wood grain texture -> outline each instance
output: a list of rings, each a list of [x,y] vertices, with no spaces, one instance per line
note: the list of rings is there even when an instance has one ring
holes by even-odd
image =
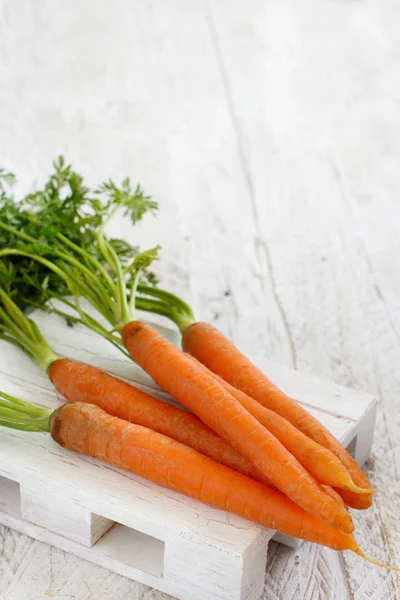
[[[131,172],[162,205],[157,221],[147,220],[136,239],[146,246],[161,241],[164,249],[158,268],[164,283],[191,300],[201,317],[215,322],[245,350],[376,395],[380,403],[374,449],[368,473],[381,491],[371,512],[357,516],[358,538],[365,551],[394,563],[400,564],[400,455],[399,366],[400,362],[399,193],[400,126],[398,74],[400,66],[399,27],[400,5],[393,0],[372,1],[328,0],[251,0],[245,3],[191,2],[70,1],[0,0],[0,162],[19,174],[21,191],[44,177],[55,154],[63,151],[93,183],[105,176],[121,177]],[[3,528],[0,532],[0,600],[55,597],[64,600],[108,599],[161,600],[162,595]],[[280,546],[270,553],[263,600],[394,600],[400,596],[400,578],[348,556],[305,545],[293,552]],[[133,235],[128,224],[116,224],[127,235]]]

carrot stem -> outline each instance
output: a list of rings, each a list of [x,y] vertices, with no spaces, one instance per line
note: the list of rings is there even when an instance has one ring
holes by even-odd
[[[115,286],[115,313],[114,318],[116,327],[130,319],[135,313],[134,308],[130,307],[127,298],[127,289],[121,264],[115,251],[109,243],[107,243],[104,237],[102,228],[98,233],[97,240],[99,247],[104,257],[114,272],[117,278]]]
[[[180,329],[182,333],[189,324],[195,321],[195,317],[191,308],[187,303],[177,296],[165,290],[155,287],[147,286],[142,284],[138,286],[138,290],[140,293],[161,299],[165,301],[171,313],[176,312],[181,312],[181,324]]]
[[[58,232],[57,237],[60,241],[79,254],[94,266],[101,274],[110,292],[112,292],[114,288],[113,282],[110,276],[105,269],[102,264],[89,253],[84,250],[79,246],[71,241],[66,237],[62,233]]]
[[[177,296],[169,292],[133,282],[129,301],[128,299],[125,278],[133,269],[138,270],[136,264],[139,258],[150,254],[145,252],[137,256],[127,268],[123,269],[116,251],[104,238],[102,231],[98,231],[98,246],[116,278],[112,278],[103,265],[85,249],[79,247],[59,232],[55,235],[61,249],[51,248],[52,258],[45,258],[50,248],[39,240],[17,230],[11,226],[0,223],[0,227],[39,249],[38,253],[11,248],[0,251],[0,256],[23,256],[37,261],[61,278],[74,296],[83,296],[110,324],[113,331],[118,331],[128,322],[135,319],[135,309],[162,315],[177,325],[178,329],[182,332],[195,321],[193,313],[189,305]],[[79,312],[83,324],[106,338],[105,330],[101,330]],[[82,256],[82,261],[77,260],[71,251]],[[146,267],[155,257],[150,255],[148,262],[141,265]],[[57,312],[68,319],[70,315]],[[40,247],[46,253],[41,256]],[[140,277],[136,274],[137,282]],[[42,304],[41,308],[48,308]]]
[[[0,425],[11,428],[25,431],[38,432],[50,432],[50,416],[54,411],[40,407],[32,403],[24,401],[16,397],[0,391]]]
[[[141,275],[142,269],[139,268],[134,276],[133,280],[131,284],[129,302],[129,307],[131,314],[136,314],[135,312],[136,300],[137,289],[140,275]]]
[[[24,315],[4,290],[0,288],[0,317],[0,328],[5,332],[0,335],[1,338],[13,344],[25,352],[42,370],[46,372],[52,362],[54,362],[58,357],[53,351],[34,322]]]

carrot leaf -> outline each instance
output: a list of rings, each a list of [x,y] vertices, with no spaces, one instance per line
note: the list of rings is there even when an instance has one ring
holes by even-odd
[[[157,209],[157,203],[144,193],[139,184],[133,186],[129,178],[125,178],[120,185],[110,180],[92,189],[84,183],[83,178],[60,156],[53,164],[53,169],[47,181],[36,191],[25,196],[17,201],[13,189],[16,179],[13,174],[0,169],[0,247],[5,248],[22,249],[31,253],[49,257],[58,245],[60,234],[71,243],[70,253],[81,260],[78,248],[89,251],[91,256],[104,265],[105,263],[102,253],[97,244],[97,233],[112,217],[118,209],[128,216],[133,223],[140,221],[146,213],[154,213]],[[45,265],[37,263],[28,257],[8,258],[14,267],[12,277],[15,299],[20,306],[25,307],[27,297],[44,306],[54,293],[61,295],[68,295],[69,291],[64,281],[46,269]],[[111,237],[106,240],[117,253],[123,267],[130,263],[140,249],[122,239]],[[143,281],[154,285],[157,281],[154,274],[145,269],[142,276]],[[0,271],[0,283],[5,284]],[[42,285],[46,277],[46,286]],[[28,249],[27,244],[33,244]]]

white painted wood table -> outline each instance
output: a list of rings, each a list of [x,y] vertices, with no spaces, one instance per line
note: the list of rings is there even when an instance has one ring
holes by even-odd
[[[253,0],[249,2],[117,1],[0,0],[0,163],[18,173],[21,193],[44,177],[55,154],[62,152],[94,183],[104,177],[132,175],[161,203],[158,220],[147,219],[136,238],[142,246],[162,242],[164,252],[157,268],[164,284],[190,300],[200,317],[217,323],[243,350],[373,394],[380,402],[369,476],[381,490],[371,511],[355,516],[361,547],[385,561],[400,564],[400,274],[400,182],[399,37],[400,5],[392,0],[351,2],[344,0]],[[159,600],[167,596],[7,529],[0,528],[0,599]],[[269,551],[263,600],[382,600],[400,598],[400,576],[373,567],[352,556],[305,544],[295,551],[276,544]],[[126,235],[132,235],[128,222],[114,224]]]

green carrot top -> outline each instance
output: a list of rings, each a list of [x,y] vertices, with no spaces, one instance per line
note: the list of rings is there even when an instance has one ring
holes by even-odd
[[[5,291],[12,292],[15,303],[21,308],[30,305],[61,314],[69,323],[80,322],[102,335],[123,351],[118,331],[127,323],[135,318],[135,308],[167,317],[182,330],[195,319],[190,307],[178,297],[154,286],[155,278],[148,269],[157,256],[159,247],[142,252],[120,240],[108,239],[104,233],[104,226],[117,209],[124,210],[136,222],[148,211],[154,211],[157,205],[141,192],[140,186],[131,189],[129,180],[125,179],[119,189],[113,181],[108,181],[91,193],[83,185],[81,177],[60,159],[54,166],[56,170],[42,191],[26,196],[18,206],[7,189],[11,175],[0,174],[0,243],[5,249],[0,252],[0,283]],[[83,310],[80,300],[83,296],[111,327],[107,328]],[[38,218],[38,210],[45,207],[42,217]]]
[[[50,416],[55,411],[48,409],[42,408],[32,403],[24,401],[16,397],[0,391],[0,426],[6,427],[19,430],[34,432],[50,432]]]
[[[25,315],[6,292],[0,286],[0,338],[11,343],[20,349],[32,359],[42,370],[46,372],[51,363],[55,361],[58,357],[54,352],[40,331],[36,323]]]

